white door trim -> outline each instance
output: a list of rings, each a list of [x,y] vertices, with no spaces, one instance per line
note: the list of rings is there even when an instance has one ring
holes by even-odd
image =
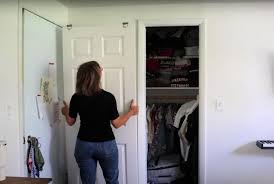
[[[159,20],[155,19],[147,19],[145,20],[138,20],[138,32],[137,69],[137,81],[138,89],[137,93],[138,97],[138,103],[140,107],[138,118],[138,129],[137,133],[138,137],[138,172],[139,184],[147,183],[147,154],[146,156],[147,150],[146,123],[146,114],[145,110],[146,104],[146,74],[145,76],[146,66],[145,62],[146,54],[146,27],[167,26],[199,26],[199,92],[199,184],[206,184],[206,178],[206,136],[206,97],[207,88],[206,81],[207,83],[206,67],[206,19],[163,19]]]

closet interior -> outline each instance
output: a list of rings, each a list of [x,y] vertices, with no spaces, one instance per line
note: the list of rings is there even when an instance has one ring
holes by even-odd
[[[198,184],[198,126],[199,128],[198,117],[199,67],[199,26],[170,26],[168,27],[146,27],[146,108],[147,130],[147,172],[148,184],[168,183],[175,184]]]

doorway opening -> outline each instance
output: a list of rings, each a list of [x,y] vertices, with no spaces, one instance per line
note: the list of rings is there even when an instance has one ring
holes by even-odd
[[[198,108],[198,100],[197,100],[199,85],[198,81],[199,71],[199,55],[198,51],[199,45],[199,26],[171,26],[167,27],[146,27],[146,106],[147,132],[148,151],[147,152],[147,182],[153,184],[158,183],[183,183],[196,184],[198,180]]]
[[[204,27],[204,22],[177,22],[166,24],[156,21],[139,21],[139,62],[138,66],[139,90],[139,101],[140,107],[144,107],[140,111],[138,132],[139,166],[139,175],[140,181],[151,184],[162,183],[185,183],[194,184],[202,183],[204,176],[204,115],[205,111],[204,106],[204,88],[205,84],[204,73],[204,54],[205,50]],[[141,77],[145,72],[145,76]]]

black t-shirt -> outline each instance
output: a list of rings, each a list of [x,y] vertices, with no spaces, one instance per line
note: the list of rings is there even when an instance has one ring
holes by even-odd
[[[72,118],[76,118],[78,113],[81,121],[80,128],[78,134],[78,138],[85,141],[98,142],[111,140],[115,139],[110,123],[110,121],[116,119],[119,115],[115,98],[112,94],[106,91],[102,90],[92,96],[79,95],[75,93],[72,97],[70,102],[69,111],[69,116]]]

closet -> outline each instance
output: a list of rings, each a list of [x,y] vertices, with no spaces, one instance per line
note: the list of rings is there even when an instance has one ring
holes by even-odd
[[[146,108],[147,130],[147,183],[152,184],[164,183],[181,184],[198,184],[198,129],[199,125],[198,120],[198,116],[199,68],[199,26],[170,26],[168,27],[146,27]]]

